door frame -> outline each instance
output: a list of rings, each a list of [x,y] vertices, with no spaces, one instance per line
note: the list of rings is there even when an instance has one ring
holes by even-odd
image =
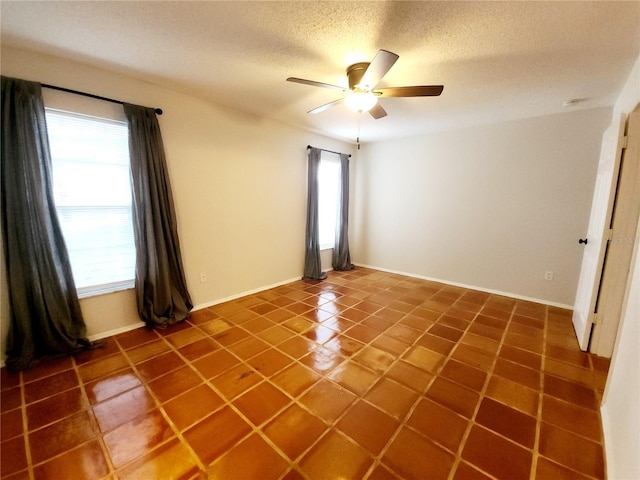
[[[586,238],[588,242],[585,246],[573,313],[572,320],[580,349],[584,351],[588,350],[593,326],[596,301],[601,281],[604,262],[606,245],[609,237],[609,227],[613,212],[616,185],[618,180],[620,164],[623,150],[626,115],[622,114],[617,122],[613,122],[605,132],[603,137],[594,195],[592,202],[588,231]],[[606,208],[602,207],[606,201]]]
[[[626,126],[626,142],[620,165],[619,179],[617,184],[612,218],[609,226],[610,231],[598,294],[597,293],[595,312],[597,320],[593,326],[589,349],[591,353],[610,358],[613,352],[619,326],[635,243],[639,241],[636,235],[640,213],[640,105],[628,116]]]

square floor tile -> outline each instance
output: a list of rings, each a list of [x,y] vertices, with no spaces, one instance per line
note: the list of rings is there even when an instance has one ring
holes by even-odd
[[[278,412],[286,407],[291,402],[290,398],[279,389],[266,381],[246,392],[239,397],[233,402],[234,406],[248,418],[255,426],[259,426],[271,418]]]
[[[316,416],[310,413],[296,404],[292,404],[284,411],[278,415],[264,427],[263,432],[292,460],[297,459],[310,445],[316,441],[327,428],[326,424]]]
[[[425,371],[433,373],[437,373],[444,362],[446,357],[443,355],[432,351],[420,346],[414,346],[403,356],[403,360]]]
[[[158,472],[162,472],[163,478],[190,478],[198,472],[198,466],[188,449],[180,442],[176,439],[164,444],[158,448],[140,458],[121,470],[117,472],[118,478],[125,480],[157,478]]]
[[[468,418],[472,417],[479,399],[479,395],[475,392],[442,378],[436,378],[427,391],[426,396],[438,403]]]
[[[473,426],[463,449],[462,458],[480,469],[501,480],[512,480],[518,478],[528,478],[530,473],[532,458],[531,452],[479,426]],[[492,452],[488,456],[487,452]]]
[[[601,442],[601,426],[600,417],[597,411],[583,408],[564,401],[548,395],[544,395],[542,403],[542,420],[546,422],[560,427],[586,437],[597,442]]]
[[[501,348],[498,357],[518,363],[527,367],[539,370],[541,368],[542,358],[539,354],[504,344]]]
[[[482,390],[487,376],[485,372],[472,366],[450,359],[446,363],[440,372],[440,376],[473,390],[479,392]]]
[[[390,353],[372,346],[366,346],[358,352],[353,358],[353,360],[374,371],[380,373],[385,372],[389,366],[393,363],[396,357]]]
[[[514,381],[535,390],[539,390],[541,385],[541,373],[537,370],[531,369],[516,363],[501,359],[497,359],[493,373],[504,378]]]
[[[207,337],[196,341],[192,343],[183,346],[178,349],[181,355],[191,361],[198,359],[205,355],[213,352],[219,348],[218,344],[210,338]]]
[[[263,378],[260,374],[249,365],[242,363],[228,370],[211,381],[212,385],[225,396],[227,400],[231,400],[261,382]]]
[[[587,480],[591,478],[580,474],[580,473],[558,464],[544,457],[540,456],[537,462],[535,476],[535,480],[545,480],[549,479],[558,480]]]
[[[43,428],[29,433],[29,442],[31,450],[32,463],[36,464],[71,449],[96,437],[98,433],[91,418],[90,414],[85,410]]]
[[[63,478],[104,478],[109,472],[109,468],[100,444],[96,439],[67,452],[62,455],[42,464],[38,465],[34,470],[34,477],[40,479],[50,479],[55,480]]]
[[[3,441],[0,444],[0,474],[4,477],[23,470],[27,473],[26,478],[29,478],[28,473],[25,469],[27,468],[27,461],[24,436],[19,436],[9,440]]]
[[[322,375],[326,375],[344,361],[344,357],[337,353],[326,347],[319,347],[300,359],[300,362]]]
[[[299,363],[294,363],[272,377],[271,380],[278,386],[294,398],[298,396],[322,378],[319,374]]]
[[[165,411],[178,430],[182,430],[205,417],[224,405],[225,401],[206,384],[201,384],[165,403],[163,407]]]
[[[123,353],[116,353],[116,354],[82,365],[78,369],[80,377],[85,383],[90,381],[124,368],[129,367],[129,364],[126,357]]]
[[[605,472],[603,456],[601,454],[601,446],[595,442],[550,424],[543,422],[540,431],[540,443],[539,450],[542,455],[560,464],[570,468],[588,476],[599,478],[604,478]]]
[[[544,374],[544,393],[585,408],[596,410],[600,407],[595,392],[588,387],[576,384],[567,380],[556,377],[552,375]]]
[[[418,393],[423,393],[430,382],[434,377],[434,375],[404,361],[399,361],[392,365],[386,373],[386,376],[411,389]]]
[[[136,374],[131,368],[127,368],[102,377],[99,379],[85,384],[85,390],[89,400],[92,405],[96,404],[121,393],[141,385],[141,381]]]
[[[392,380],[383,378],[363,397],[368,401],[383,410],[397,420],[402,420],[406,415],[418,397],[416,393],[410,389]]]
[[[183,436],[201,460],[203,464],[208,465],[214,461],[242,438],[252,431],[252,427],[247,423],[237,414],[230,407],[226,406],[184,432]]]
[[[316,384],[306,393],[301,397],[300,401],[314,413],[323,419],[328,422],[332,422],[338,418],[357,397],[347,390],[334,383],[327,380],[321,380]]]
[[[208,478],[233,479],[266,479],[277,478],[287,470],[288,462],[284,459],[257,434],[253,434],[213,463],[207,470]]]
[[[133,459],[149,452],[156,447],[173,436],[174,432],[158,408],[151,411],[138,417],[131,421],[126,423],[104,435],[104,441],[112,461],[116,468],[120,468]]]
[[[79,386],[79,380],[74,370],[67,370],[62,372],[25,384],[24,389],[25,402],[30,403]]]
[[[489,398],[484,398],[481,403],[475,418],[476,423],[483,425],[484,427],[508,438],[527,448],[533,448],[535,440],[537,422],[535,417],[527,415],[521,412]]]
[[[452,352],[450,357],[475,367],[483,371],[490,371],[495,361],[495,357],[487,353],[478,350],[470,346],[458,343]]]
[[[41,427],[81,411],[89,406],[88,402],[80,388],[74,388],[29,405],[26,410],[27,422],[29,430],[34,430]]]
[[[284,369],[284,367],[292,363],[293,361],[290,357],[273,348],[271,348],[246,361],[250,365],[256,370],[266,377],[270,377],[276,373]]]
[[[169,344],[156,336],[156,339],[138,346],[132,348],[126,351],[125,353],[129,359],[133,364],[137,364],[161,354],[166,353],[170,350]]]
[[[398,421],[382,411],[361,400],[359,400],[349,409],[336,425],[336,427],[366,449],[373,455],[379,454],[399,425]]]
[[[312,480],[328,479],[361,480],[365,473],[374,461],[363,448],[348,440],[344,435],[332,430],[323,437],[303,458],[299,463],[300,469]]]
[[[378,375],[374,372],[362,366],[354,361],[347,361],[339,366],[331,372],[330,376],[328,377],[357,395],[363,395],[377,379]]]
[[[429,439],[453,452],[456,452],[469,423],[467,419],[440,405],[427,399],[423,398],[419,402],[407,421],[408,425]]]
[[[521,384],[493,374],[490,378],[486,391],[486,395],[494,399],[531,416],[537,416],[539,396],[538,391],[528,388]]]
[[[443,480],[447,479],[454,462],[454,456],[423,437],[407,428],[403,427],[393,441],[382,458],[382,462],[403,479],[412,480],[421,480],[427,478],[431,480]]]
[[[109,399],[92,407],[93,411],[102,432],[106,432],[118,426],[130,421],[156,407],[156,404],[153,398],[144,386],[139,386]]]
[[[182,330],[174,334],[169,335],[165,337],[170,344],[176,348],[179,348],[191,344],[195,342],[206,338],[206,334],[194,327]]]
[[[217,350],[194,361],[192,364],[205,378],[210,379],[218,376],[236,366],[240,363],[240,360],[226,350]]]
[[[4,441],[10,439],[23,433],[23,426],[22,409],[13,409],[0,415],[0,438]]]
[[[295,336],[278,345],[278,349],[295,359],[298,359],[318,348],[318,345],[309,339],[301,336]]]
[[[184,366],[152,381],[148,383],[148,387],[156,397],[161,404],[192,388],[201,383],[202,379],[194,370],[187,366]]]
[[[440,337],[427,333],[426,333],[417,340],[416,345],[427,349],[434,352],[439,353],[443,355],[448,355],[456,345],[456,343]]]
[[[138,372],[141,378],[145,381],[150,381],[175,370],[185,365],[184,360],[174,352],[168,352],[144,361],[140,363],[136,366]]]

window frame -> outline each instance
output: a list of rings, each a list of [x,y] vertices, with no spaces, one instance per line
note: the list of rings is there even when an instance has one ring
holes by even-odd
[[[43,88],[43,95],[45,106],[45,113],[54,112],[79,117],[87,117],[110,124],[119,123],[129,130],[122,106],[92,99],[82,99],[78,100],[77,96],[62,93]],[[116,281],[76,287],[78,298],[86,298],[126,290],[133,289],[135,285],[135,271],[136,257],[133,221],[133,195],[131,183],[129,181],[128,186],[131,199],[128,205],[131,224],[131,238],[133,243],[127,241],[128,245],[133,247],[132,277]],[[52,173],[55,179],[55,161],[52,153]],[[128,169],[130,173],[130,159],[127,146]],[[49,139],[51,144],[51,132],[48,131]]]
[[[332,152],[323,151],[321,151],[320,162],[318,172],[318,223],[319,247],[321,251],[335,248],[335,234],[337,223],[339,208],[339,202],[341,185],[340,178],[340,172],[341,164],[339,155]],[[323,176],[321,171],[323,170],[323,165],[331,164],[335,169],[335,185],[332,186],[335,193],[335,198],[332,204],[334,204],[334,214],[333,229],[331,232],[331,242],[323,242],[322,227],[323,223],[322,221],[323,215],[321,210],[324,199],[322,193],[323,190],[322,185]]]

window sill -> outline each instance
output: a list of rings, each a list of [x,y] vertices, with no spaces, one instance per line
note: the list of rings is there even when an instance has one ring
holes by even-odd
[[[133,289],[135,285],[133,279],[124,281],[110,283],[108,284],[98,285],[87,287],[78,288],[77,290],[78,298],[80,299],[102,295],[116,292],[126,290]]]
[[[328,244],[324,245],[320,245],[319,250],[320,248],[320,251],[330,250],[334,248],[334,244]]]

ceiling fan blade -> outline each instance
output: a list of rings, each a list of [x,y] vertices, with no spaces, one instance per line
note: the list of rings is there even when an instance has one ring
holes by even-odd
[[[418,86],[396,87],[381,88],[374,91],[374,94],[384,97],[408,97],[431,96],[439,96],[442,92],[444,87],[441,85],[433,85],[431,86]]]
[[[361,85],[371,88],[375,87],[380,82],[383,77],[391,68],[398,59],[398,55],[388,51],[380,49],[366,70],[360,82]]]
[[[293,77],[288,77],[287,81],[313,86],[338,90],[345,92],[348,90],[347,88],[335,85],[309,80]]]
[[[387,113],[379,103],[376,104],[376,105],[369,110],[369,112],[374,119],[379,119],[384,117],[387,116]]]
[[[315,108],[307,112],[307,113],[316,114],[328,109],[329,108],[337,105],[343,102],[344,98],[341,98]]]

